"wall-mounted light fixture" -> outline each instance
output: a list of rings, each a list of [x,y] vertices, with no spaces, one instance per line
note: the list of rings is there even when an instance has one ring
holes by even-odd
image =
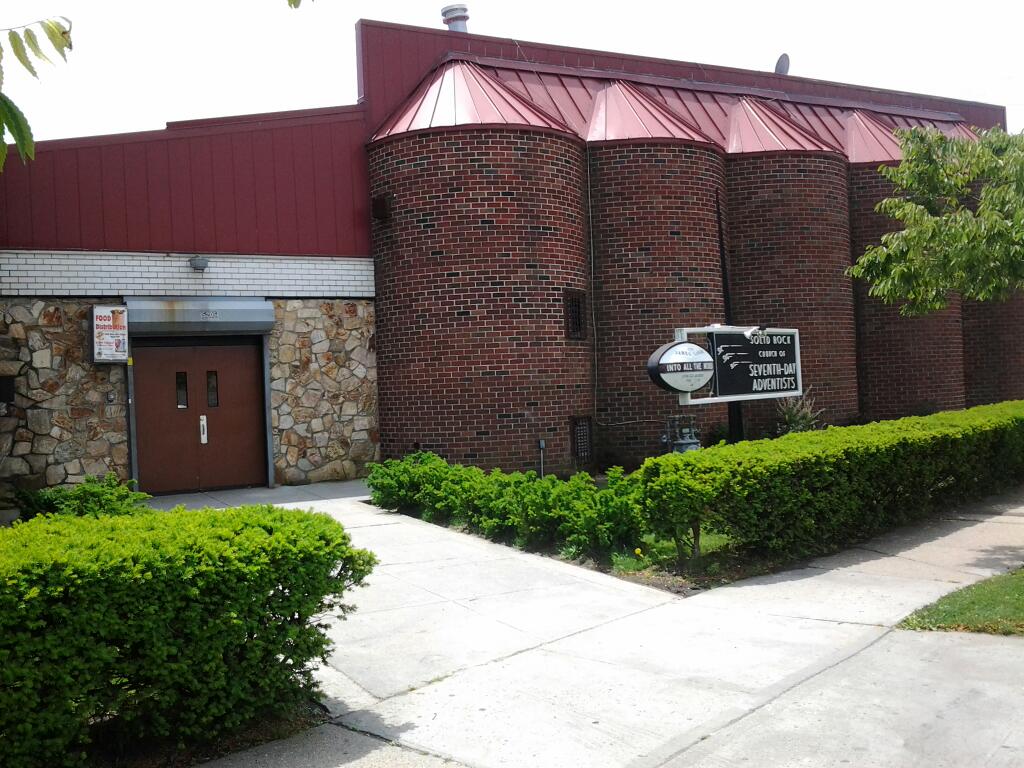
[[[208,257],[196,255],[188,259],[188,263],[193,270],[201,272],[205,271],[209,265],[209,259]]]

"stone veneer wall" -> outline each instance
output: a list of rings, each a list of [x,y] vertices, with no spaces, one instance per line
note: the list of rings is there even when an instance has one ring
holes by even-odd
[[[16,399],[13,406],[0,413],[0,484],[33,488],[81,481],[88,474],[100,476],[112,471],[125,479],[129,474],[129,462],[126,412],[127,394],[124,366],[92,364],[89,360],[89,314],[94,301],[89,299],[64,300],[19,298],[0,300],[0,376],[15,376]]]
[[[296,299],[274,301],[277,321],[269,339],[271,371],[271,406],[275,481],[290,484],[354,478],[366,474],[367,464],[380,456],[377,417],[376,357],[374,339],[374,306],[372,301]]]
[[[10,519],[10,490],[16,486],[35,488],[79,482],[88,474],[101,476],[111,471],[126,479],[129,474],[126,379],[124,366],[93,365],[89,360],[89,316],[92,305],[103,299],[57,299],[1,298],[0,303],[0,376],[15,376],[16,400],[12,408],[0,406],[0,523]],[[276,300],[277,323],[270,337],[272,421],[276,480],[284,484],[353,478],[365,474],[367,463],[378,458],[373,302],[369,301],[315,300]]]

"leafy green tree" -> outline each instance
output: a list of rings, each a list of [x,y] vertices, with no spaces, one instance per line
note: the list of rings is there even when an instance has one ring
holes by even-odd
[[[881,244],[867,249],[849,273],[870,283],[869,294],[891,304],[901,304],[902,315],[922,314],[946,307],[951,293],[976,301],[1005,300],[1024,288],[1024,134],[1012,135],[996,128],[979,133],[978,141],[948,137],[934,130],[914,129],[900,133],[904,158],[899,165],[880,168],[880,173],[895,185],[894,196],[881,201],[876,209],[902,224],[903,229],[883,235]]]
[[[47,41],[49,46],[66,62],[66,53],[72,49],[71,34],[71,22],[63,17],[49,19],[44,19],[16,27],[0,29],[0,33],[6,33],[6,44],[0,38],[0,171],[2,171],[8,151],[8,138],[13,141],[23,162],[34,158],[34,141],[29,123],[20,109],[3,91],[3,60],[5,54],[10,54],[34,77],[38,77],[34,61],[51,62],[40,42],[40,35]]]

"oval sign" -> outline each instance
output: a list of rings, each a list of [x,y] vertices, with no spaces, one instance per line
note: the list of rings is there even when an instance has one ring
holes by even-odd
[[[672,342],[661,347],[652,354],[647,363],[648,372],[653,382],[663,389],[678,392],[692,392],[700,389],[710,381],[714,373],[714,365],[711,355],[702,346],[689,342]]]

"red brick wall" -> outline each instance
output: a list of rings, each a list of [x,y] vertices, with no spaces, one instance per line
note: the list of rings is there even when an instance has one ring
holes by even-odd
[[[867,295],[867,284],[857,280],[856,289],[858,329],[858,366],[862,417],[868,420],[886,419],[965,407],[965,368],[961,303],[955,296],[946,310],[915,318],[901,317],[898,306],[888,305]],[[893,194],[892,185],[877,172],[878,164],[854,164],[849,168],[851,246],[854,261],[871,245],[877,244],[884,233],[895,230],[899,223],[873,210],[880,200]]]
[[[479,128],[404,135],[368,148],[372,196],[393,195],[391,218],[373,223],[373,250],[375,259],[379,405],[382,454],[401,455],[418,447],[434,450],[453,460],[486,467],[535,468],[538,460],[537,439],[547,440],[547,471],[570,470],[569,417],[593,413],[591,341],[566,339],[562,290],[589,288],[584,192],[585,153],[580,142],[562,135],[509,128]]]
[[[1019,295],[1006,302],[963,302],[963,353],[968,406],[1014,399],[1024,399],[1024,296]]]
[[[666,416],[683,412],[697,416],[702,427],[728,422],[724,406],[691,406],[681,410],[676,395],[657,388],[646,374],[647,357],[658,347],[672,340],[674,328],[724,322],[716,198],[721,195],[724,215],[725,173],[723,156],[706,148],[664,143],[592,144],[589,157],[595,264],[595,284],[598,333],[597,431],[603,463],[637,464],[643,458],[665,452],[659,440]]]
[[[832,424],[846,424],[858,418],[856,339],[852,284],[845,272],[850,260],[847,165],[844,159],[825,154],[765,154],[729,156],[727,163],[730,283],[735,323],[797,328],[800,332],[803,381],[805,389],[810,385],[817,407],[826,409],[821,419]],[[755,436],[772,430],[775,420],[776,400],[744,404],[746,434]]]

